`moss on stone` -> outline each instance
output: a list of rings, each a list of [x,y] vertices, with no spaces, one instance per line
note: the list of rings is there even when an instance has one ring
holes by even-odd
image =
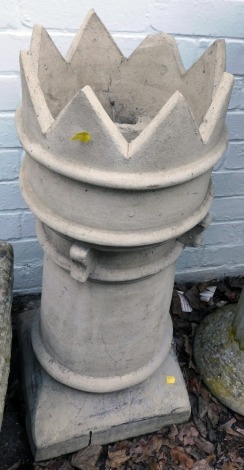
[[[240,349],[238,341],[236,341],[233,326],[233,321],[236,315],[237,305],[225,307],[210,315],[202,322],[197,332],[194,343],[194,354],[195,360],[204,381],[207,386],[210,390],[219,400],[232,409],[240,414],[244,415],[244,352]]]

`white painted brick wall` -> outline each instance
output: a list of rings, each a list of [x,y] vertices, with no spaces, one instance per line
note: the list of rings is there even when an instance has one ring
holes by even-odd
[[[225,37],[227,47],[227,70],[235,75],[235,83],[227,120],[230,138],[229,146],[221,162],[216,166],[213,178],[215,185],[215,200],[212,208],[213,222],[209,229],[205,232],[203,245],[196,249],[186,249],[178,263],[178,277],[187,280],[206,279],[234,274],[243,274],[244,270],[244,27],[244,0],[139,0],[135,1],[127,0],[68,0],[44,0],[40,2],[33,0],[11,0],[2,2],[0,20],[0,238],[13,242],[15,254],[15,292],[38,292],[41,288],[42,262],[42,253],[35,236],[35,221],[20,195],[18,184],[18,173],[23,154],[15,131],[14,112],[20,99],[19,65],[18,58],[20,49],[27,49],[30,41],[31,29],[36,22],[42,24],[47,28],[61,52],[65,53],[77,29],[90,8],[94,8],[111,32],[122,51],[128,56],[147,34],[162,31],[175,35],[186,68],[190,67],[212,42],[216,37]]]

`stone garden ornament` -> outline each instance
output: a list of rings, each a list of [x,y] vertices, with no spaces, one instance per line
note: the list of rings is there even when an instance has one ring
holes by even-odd
[[[227,406],[236,412],[244,416],[244,290],[243,288],[238,305],[228,305],[214,313],[206,317],[198,329],[194,343],[194,356],[200,372],[205,383],[212,393],[222,402]]]
[[[217,40],[189,70],[185,71],[174,39],[165,34],[149,35],[127,60],[123,55],[95,13],[91,11],[70,47],[66,59],[62,57],[43,27],[35,26],[29,52],[21,52],[22,103],[17,112],[18,133],[26,154],[21,173],[21,189],[26,202],[38,219],[37,234],[45,253],[42,298],[40,312],[31,312],[22,318],[21,333],[24,362],[28,429],[35,459],[45,459],[92,444],[105,443],[157,430],[164,425],[187,420],[191,411],[182,375],[171,347],[172,327],[169,310],[174,280],[175,262],[185,244],[197,245],[200,233],[209,223],[208,211],[212,201],[211,170],[226,148],[227,136],[224,123],[234,77],[225,72],[225,45],[223,40]]]

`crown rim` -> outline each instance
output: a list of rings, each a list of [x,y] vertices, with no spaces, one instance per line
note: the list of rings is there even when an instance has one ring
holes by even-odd
[[[16,111],[16,125],[19,136],[26,153],[39,163],[45,166],[54,172],[72,178],[72,179],[104,187],[135,190],[148,189],[155,189],[172,186],[183,183],[203,174],[214,166],[221,157],[226,147],[228,137],[226,130],[223,131],[221,137],[214,148],[202,156],[202,158],[195,161],[193,166],[192,162],[176,168],[172,168],[155,172],[154,171],[141,173],[139,169],[138,172],[112,171],[91,167],[77,163],[62,159],[43,148],[39,143],[30,142],[24,131],[21,118],[21,104]]]

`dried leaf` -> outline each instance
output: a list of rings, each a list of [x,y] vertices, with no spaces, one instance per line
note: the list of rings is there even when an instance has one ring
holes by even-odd
[[[210,281],[203,281],[203,282],[198,284],[197,286],[199,293],[200,293],[206,289],[210,284]]]
[[[170,449],[177,447],[177,444],[175,440],[171,439],[165,439],[164,442],[163,446],[165,446],[169,448]]]
[[[133,457],[133,461],[136,463],[143,462],[141,461],[146,461],[151,455],[151,450],[149,446],[146,442],[140,441],[137,446],[130,450],[130,455],[134,456]]]
[[[151,461],[154,456],[159,454],[160,450],[163,445],[166,446],[168,445],[168,440],[163,438],[162,436],[157,434],[153,434],[147,439],[141,439],[139,445],[132,449],[130,449],[130,456],[133,453],[137,454],[137,457],[132,459],[136,463],[144,462],[148,462]]]
[[[207,415],[213,427],[216,427],[219,421],[220,415],[222,410],[220,409],[222,408],[220,405],[213,402],[210,402],[208,406]]]
[[[230,288],[237,289],[242,289],[244,286],[244,277],[233,277],[228,279],[228,283],[230,287]]]
[[[187,469],[192,469],[194,463],[193,459],[186,454],[178,447],[171,449],[170,452],[172,458],[175,463],[178,464],[182,465]]]
[[[197,429],[200,433],[203,438],[206,438],[208,434],[207,429],[203,421],[194,413],[193,416],[194,423]]]
[[[224,300],[226,299],[230,301],[231,302],[237,302],[239,298],[240,293],[239,288],[237,291],[229,288],[225,281],[220,281],[219,283],[218,281],[216,292],[216,297]]]
[[[188,301],[191,307],[195,310],[201,310],[203,307],[200,298],[200,294],[196,286],[194,286],[186,292],[184,294]]]
[[[222,453],[222,449],[220,443],[218,443],[216,448],[216,452],[218,457],[221,457]]]
[[[216,460],[216,455],[214,454],[209,455],[206,459],[205,459],[208,464],[212,461],[215,460]]]
[[[62,463],[61,464],[57,469],[58,470],[73,470],[74,467],[71,464],[67,459],[66,461],[65,461]]]
[[[109,465],[111,469],[120,469],[122,465],[130,459],[130,455],[126,454],[126,450],[124,449],[120,449],[122,450],[112,451],[113,450],[108,451]]]
[[[38,468],[39,468],[39,464],[41,469],[45,468],[53,470],[56,466],[56,469],[58,464],[56,460],[51,460],[53,461],[39,462]]]
[[[196,437],[195,443],[196,445],[199,449],[207,454],[213,454],[214,452],[214,445],[208,441],[202,438],[203,437],[198,437],[197,439]]]
[[[159,451],[164,443],[164,440],[162,436],[156,435],[152,435],[150,442],[151,453],[152,452],[159,452]]]
[[[197,376],[193,376],[188,378],[187,385],[188,391],[197,394],[199,394],[201,386],[201,380]]]
[[[179,431],[178,430],[177,426],[174,424],[170,427],[170,431],[168,435],[168,438],[173,439],[177,436]]]
[[[185,446],[184,449],[186,453],[192,457],[196,461],[198,461],[202,459],[202,452],[194,445],[190,446]]]
[[[8,468],[8,470],[15,470],[19,469],[21,465],[21,461],[16,462],[15,464]]]
[[[80,451],[72,456],[72,460],[71,461],[72,465],[78,469],[83,470],[95,470],[97,469],[96,464],[97,461],[100,456],[102,451],[102,447],[101,446],[97,446],[93,445],[95,446],[90,446]]]
[[[188,354],[191,359],[192,357],[192,347],[190,343],[189,338],[187,335],[183,335],[184,341],[185,350],[187,354]]]
[[[236,432],[236,431],[232,429],[232,425],[236,422],[236,420],[235,418],[231,418],[229,421],[219,427],[220,430],[225,430],[226,433],[233,436],[240,437],[240,434]]]
[[[178,435],[178,439],[184,444],[184,446],[190,445],[194,445],[195,439],[199,434],[199,433],[195,427],[191,423],[187,423],[181,428]]]
[[[178,293],[176,289],[174,289],[173,292],[171,304],[171,313],[180,317],[182,316],[182,311],[180,299]]]
[[[236,421],[244,422],[244,415],[242,416],[236,413],[234,413],[234,417],[238,420]]]
[[[202,459],[196,462],[195,463],[192,468],[192,470],[213,470],[213,467],[209,465],[207,460],[206,459]]]
[[[244,437],[244,429],[237,427],[236,426],[236,430],[240,435],[241,433]]]
[[[201,419],[204,418],[204,417],[208,411],[209,407],[209,405],[204,399],[201,395],[199,395],[197,401],[198,410],[199,416]]]
[[[117,442],[115,446],[110,448],[111,451],[113,449],[117,451],[118,450],[126,449],[126,450],[130,449],[131,446],[132,448],[132,444],[131,442],[127,440],[125,440]]]
[[[199,391],[204,400],[208,403],[212,402],[211,401],[211,396],[209,391],[201,381],[200,384]]]
[[[222,467],[222,470],[235,470],[239,469],[239,466],[230,462],[226,463],[224,463]]]
[[[156,462],[155,470],[164,470],[165,466],[165,463],[161,461],[157,463]]]

